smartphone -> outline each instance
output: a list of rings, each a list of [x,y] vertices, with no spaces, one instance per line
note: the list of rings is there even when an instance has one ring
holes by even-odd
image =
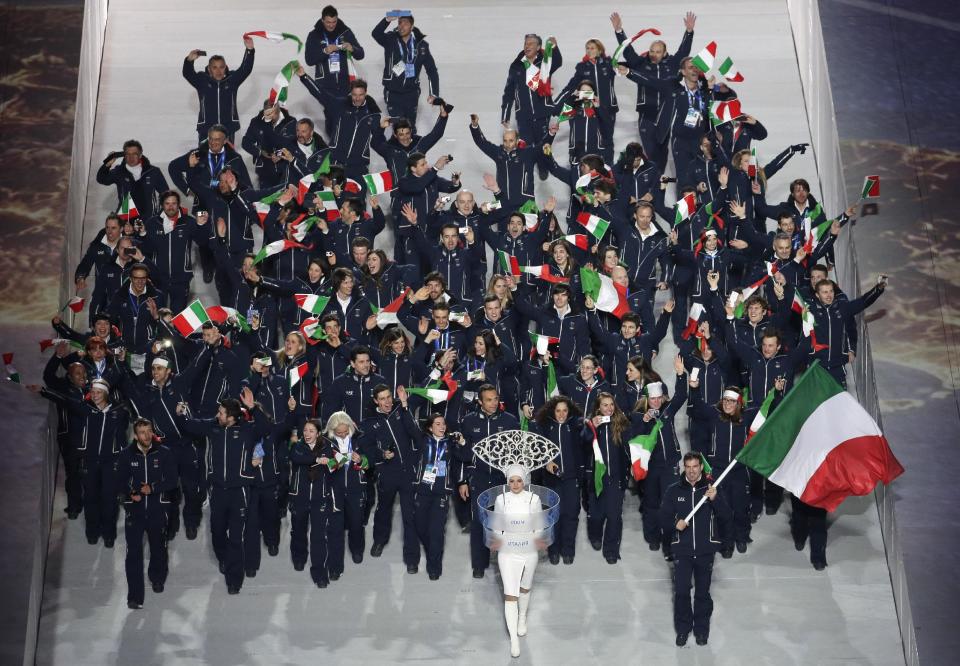
[[[447,157],[448,162],[452,162],[454,160],[453,156],[448,154]]]
[[[602,415],[599,418],[599,424],[605,424],[610,422],[612,417],[608,416]]]
[[[137,249],[135,248],[124,248],[124,252],[125,256],[135,256],[137,253]]]
[[[204,50],[198,50],[197,53],[198,57],[201,56],[206,56],[207,54],[208,53]]]

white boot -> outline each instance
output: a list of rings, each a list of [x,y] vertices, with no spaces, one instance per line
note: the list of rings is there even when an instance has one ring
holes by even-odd
[[[509,635],[510,636],[511,652],[511,657],[519,657],[520,651],[517,628],[518,626],[518,601],[504,601],[504,612]]]
[[[530,600],[530,592],[525,592],[521,591],[519,597],[518,605],[519,609],[517,632],[518,636],[524,637],[527,633],[527,612]]]

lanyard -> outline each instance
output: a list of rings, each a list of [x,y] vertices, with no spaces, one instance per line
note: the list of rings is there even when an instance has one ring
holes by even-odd
[[[467,358],[467,368],[468,374],[472,371],[484,370],[485,366],[485,359],[482,360],[474,358],[473,359]]]
[[[214,155],[208,152],[208,160],[211,176],[212,177],[219,176],[220,172],[223,170],[225,162],[225,151],[221,151],[216,157],[216,165],[214,162]]]
[[[440,440],[435,440],[431,438],[430,448],[428,452],[428,460],[432,458],[432,462],[430,466],[437,469],[439,463],[442,459],[446,449],[446,439]],[[434,448],[434,441],[438,442],[435,455],[432,455]]]
[[[142,306],[137,296],[136,298],[132,293],[128,292],[128,298],[132,309],[134,313],[134,321],[139,317],[139,312]]]
[[[685,87],[685,91],[688,97],[688,103],[691,109],[695,107],[699,112],[702,108],[701,92],[698,87],[695,93],[691,93],[689,89]]]
[[[440,331],[440,337],[434,341],[435,349],[439,351],[441,349],[447,349],[449,346],[449,339],[450,333],[449,328]]]
[[[408,42],[405,43],[402,39],[400,40],[401,46],[404,52],[404,58],[407,63],[414,63],[416,54],[415,39],[413,32],[411,32],[409,36]]]

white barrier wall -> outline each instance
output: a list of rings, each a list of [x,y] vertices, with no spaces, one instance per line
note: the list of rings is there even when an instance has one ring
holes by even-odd
[[[797,58],[819,182],[812,187],[820,189],[820,199],[826,211],[841,211],[851,203],[847,196],[818,5],[817,0],[787,0]],[[880,484],[875,493],[903,645],[905,662],[910,666],[920,664],[903,560],[903,554],[895,517],[893,494]],[[852,368],[853,380],[859,400],[878,423],[882,424],[873,369],[871,348],[868,330],[861,316],[859,322],[859,354]],[[837,279],[844,291],[852,296],[860,293],[860,283],[855,244],[851,233],[841,234],[837,254]]]

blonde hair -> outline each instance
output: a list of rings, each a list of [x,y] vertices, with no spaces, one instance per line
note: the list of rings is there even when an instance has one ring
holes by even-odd
[[[586,41],[585,45],[588,46],[591,44],[595,45],[599,53],[599,57],[606,57],[605,48],[603,44],[600,40],[595,38],[591,38]]]
[[[341,411],[337,411],[332,414],[327,421],[324,434],[329,437],[333,437],[337,428],[343,425],[347,425],[350,429],[350,436],[354,435],[358,429],[356,424],[347,412]]]

